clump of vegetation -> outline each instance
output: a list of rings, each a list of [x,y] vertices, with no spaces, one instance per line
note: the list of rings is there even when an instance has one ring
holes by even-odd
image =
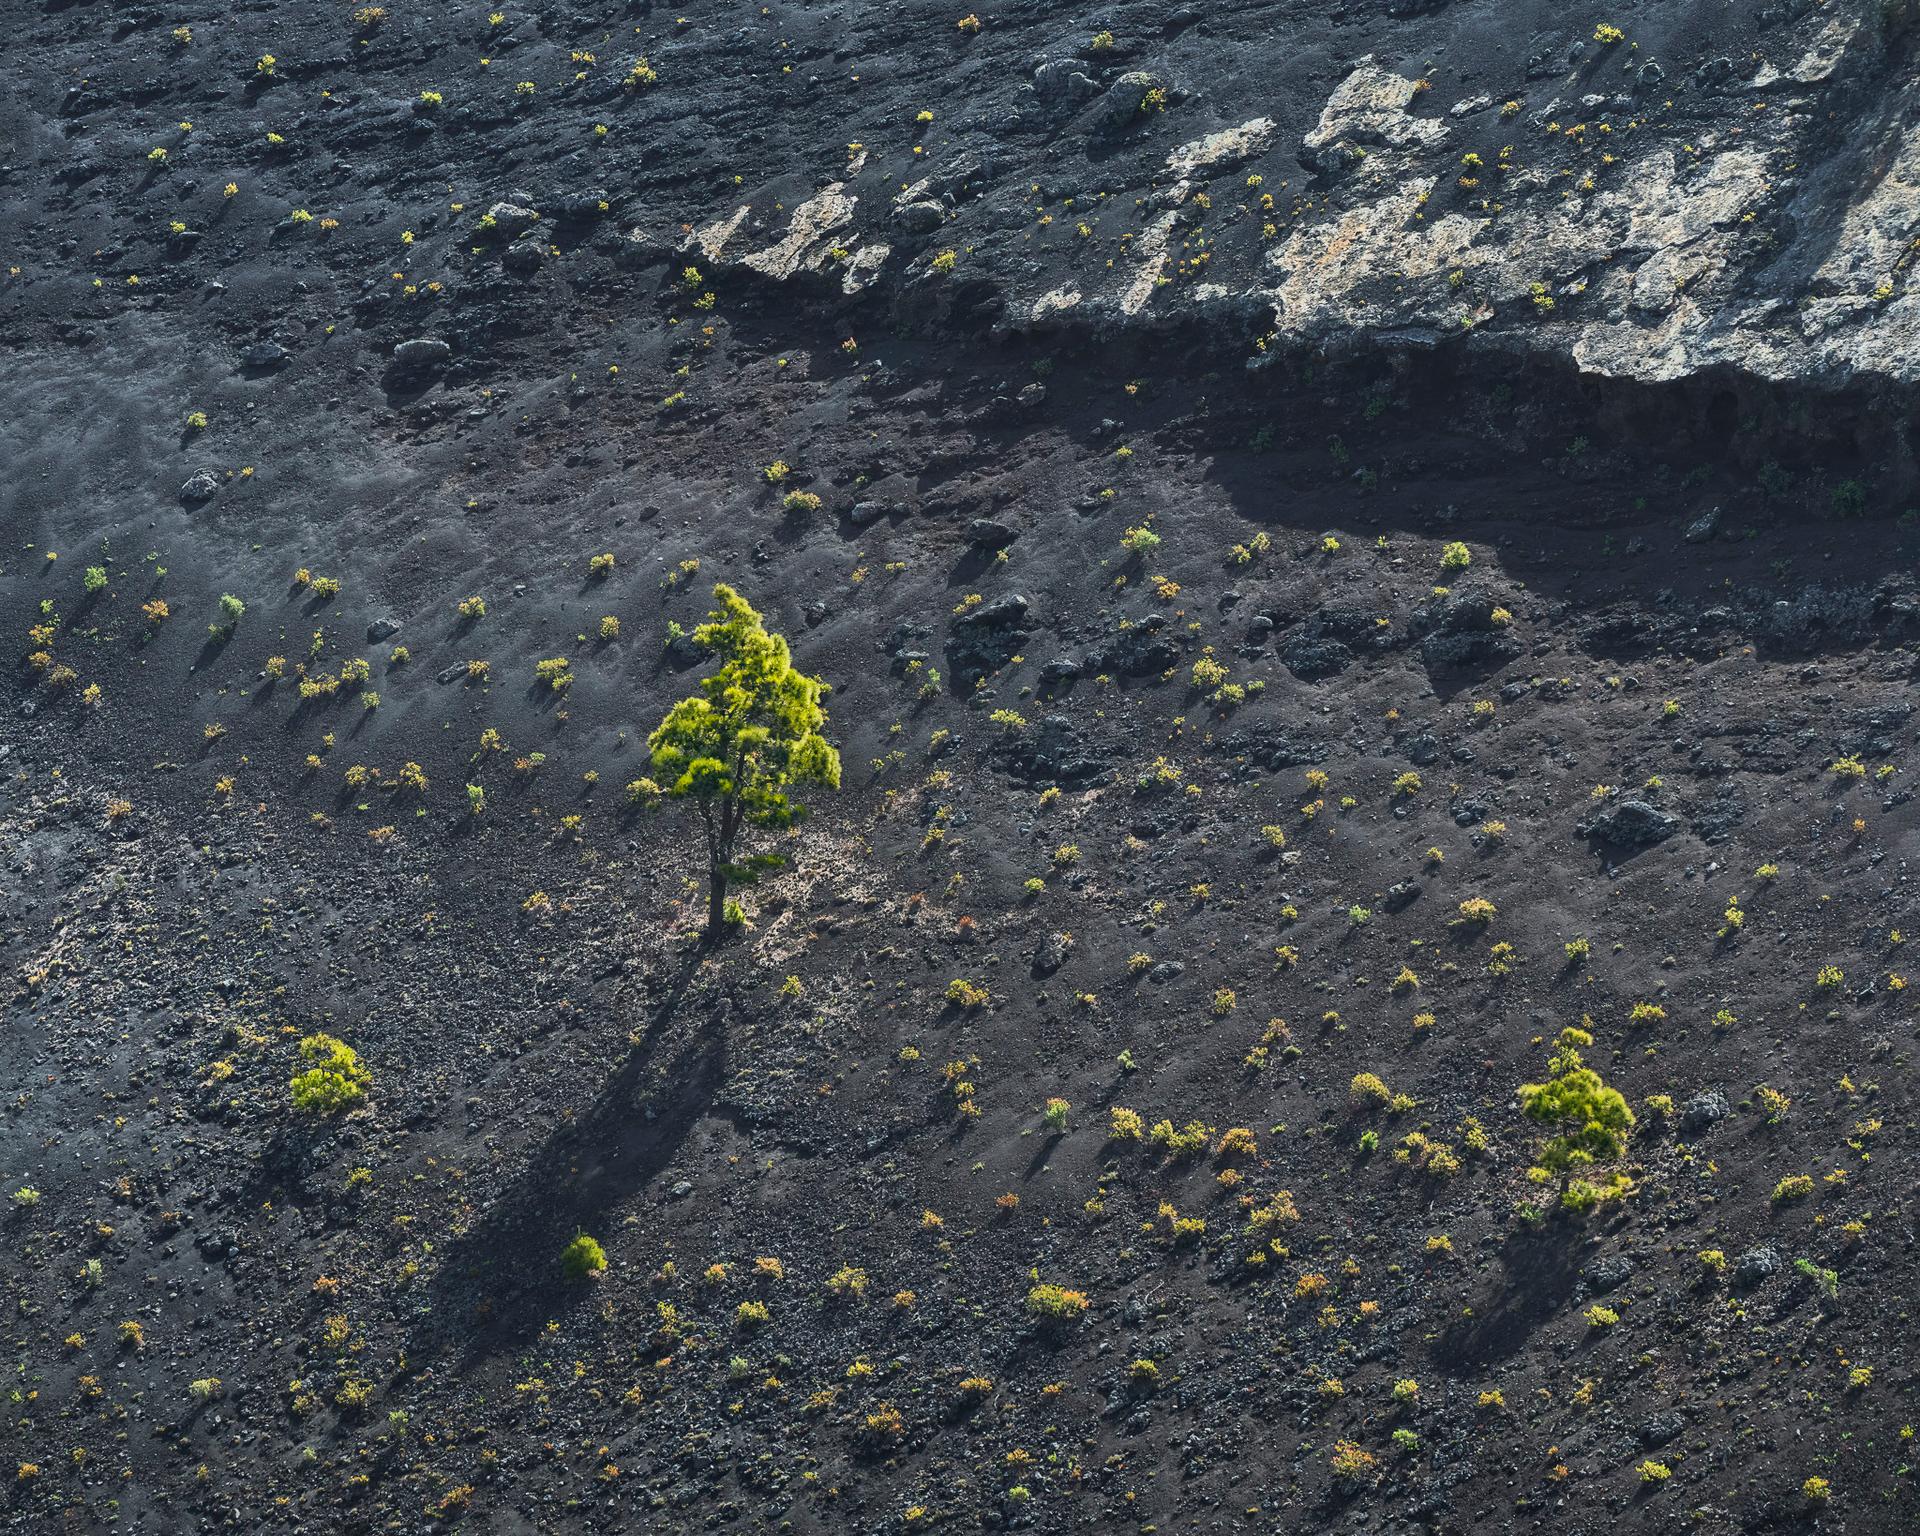
[[[867,1273],[863,1268],[844,1266],[825,1281],[825,1288],[829,1295],[838,1300],[854,1300],[865,1296],[868,1285]]]
[[[1771,1192],[1770,1199],[1774,1204],[1790,1203],[1811,1196],[1814,1191],[1814,1182],[1810,1175],[1797,1174],[1782,1177]]]
[[[301,1039],[298,1049],[300,1059],[308,1066],[289,1081],[293,1108],[304,1113],[327,1115],[342,1113],[362,1103],[373,1079],[352,1048],[329,1034],[317,1033]]]
[[[1060,1323],[1076,1320],[1089,1309],[1089,1300],[1084,1293],[1049,1283],[1041,1283],[1033,1286],[1028,1292],[1026,1303],[1028,1313],[1045,1322]]]
[[[1350,1084],[1348,1098],[1349,1106],[1357,1110],[1366,1110],[1380,1107],[1389,1103],[1392,1095],[1385,1082],[1376,1074],[1364,1071],[1355,1075]]]
[[[990,993],[985,989],[964,978],[955,978],[948,983],[943,995],[948,1004],[966,1011],[973,1011],[985,1006],[990,999]]]
[[[569,1281],[579,1283],[597,1278],[607,1270],[608,1262],[603,1247],[596,1239],[583,1232],[576,1235],[562,1250],[560,1263],[563,1273]]]
[[[1183,1127],[1176,1127],[1170,1119],[1164,1118],[1154,1123],[1148,1134],[1148,1143],[1164,1150],[1168,1157],[1177,1161],[1201,1155],[1212,1141],[1213,1128],[1201,1121],[1190,1121]]]
[[[1378,1478],[1378,1463],[1376,1458],[1356,1442],[1349,1439],[1336,1441],[1330,1456],[1330,1467],[1336,1481],[1345,1487],[1356,1488],[1372,1484]]]

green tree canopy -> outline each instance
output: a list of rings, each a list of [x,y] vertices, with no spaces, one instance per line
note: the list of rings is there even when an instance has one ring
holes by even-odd
[[[692,638],[720,661],[717,670],[700,681],[698,693],[673,705],[648,740],[653,769],[671,798],[691,800],[699,810],[706,839],[709,883],[708,938],[717,936],[726,921],[726,892],[730,885],[751,883],[761,871],[784,862],[771,852],[738,859],[741,835],[749,829],[777,830],[791,827],[807,813],[788,791],[808,785],[840,786],[840,756],[821,732],[828,720],[822,704],[829,685],[794,668],[786,639],[767,631],[761,617],[738,593],[723,583],[713,589],[717,605]]]
[[[1592,1044],[1593,1037],[1585,1029],[1568,1026],[1558,1036],[1546,1083],[1522,1084],[1517,1091],[1524,1115],[1556,1129],[1540,1149],[1534,1174],[1541,1183],[1555,1174],[1560,1175],[1563,1203],[1580,1210],[1625,1187],[1618,1177],[1606,1189],[1572,1178],[1577,1172],[1622,1157],[1636,1120],[1624,1097],[1583,1062],[1579,1050]]]

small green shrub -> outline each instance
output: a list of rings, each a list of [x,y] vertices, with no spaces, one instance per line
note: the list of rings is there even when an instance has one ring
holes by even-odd
[[[607,1259],[602,1244],[583,1232],[573,1238],[561,1252],[561,1267],[566,1277],[573,1282],[583,1282],[604,1272],[607,1267]]]
[[[1026,1301],[1027,1309],[1031,1315],[1048,1322],[1063,1322],[1077,1319],[1088,1310],[1089,1302],[1086,1294],[1056,1285],[1043,1283],[1034,1286],[1029,1290]]]
[[[322,1032],[303,1038],[298,1047],[300,1059],[308,1064],[307,1069],[290,1079],[289,1087],[294,1108],[302,1113],[337,1114],[352,1108],[363,1100],[373,1079],[352,1048],[336,1038]]]
[[[1384,1081],[1376,1074],[1369,1072],[1360,1072],[1351,1079],[1348,1098],[1349,1106],[1357,1110],[1377,1108],[1390,1102],[1391,1093]]]
[[[965,1011],[972,1011],[985,1006],[989,999],[988,990],[962,978],[954,978],[948,985],[944,993],[945,1000],[950,1004]]]

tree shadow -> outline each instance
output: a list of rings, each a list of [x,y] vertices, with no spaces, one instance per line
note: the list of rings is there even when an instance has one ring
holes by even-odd
[[[957,558],[949,571],[946,584],[951,589],[963,587],[971,588],[978,580],[995,566],[997,551],[971,542]]]
[[[1534,1331],[1562,1308],[1578,1282],[1582,1257],[1588,1247],[1584,1231],[1551,1220],[1541,1232],[1514,1236],[1502,1257],[1502,1274],[1490,1283],[1468,1312],[1438,1337],[1434,1351],[1435,1359],[1448,1371],[1471,1376],[1515,1355],[1526,1346]]]
[[[551,1134],[475,1225],[450,1245],[427,1290],[428,1301],[407,1351],[422,1363],[456,1350],[469,1363],[523,1346],[566,1301],[558,1256],[576,1232],[604,1233],[608,1210],[646,1186],[672,1160],[727,1078],[729,1000],[719,994],[693,1018],[680,1016],[688,987],[709,952],[699,947],[682,954],[663,1000],[655,1007],[642,1034],[584,1114]]]
[[[190,670],[199,671],[209,665],[221,655],[234,638],[234,631],[232,626],[213,630],[198,652]]]
[[[1029,1182],[1042,1171],[1065,1138],[1062,1132],[1049,1132],[1042,1137],[1041,1144],[1030,1159],[1020,1178],[1023,1183]]]

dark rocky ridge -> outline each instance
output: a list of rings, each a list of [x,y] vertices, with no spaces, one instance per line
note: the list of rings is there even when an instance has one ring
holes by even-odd
[[[22,645],[0,704],[0,938],[10,982],[0,1163],[9,1308],[20,1378],[7,1518],[22,1529],[1131,1530],[1908,1529],[1915,1270],[1911,946],[1915,649],[1916,40],[1904,6],[1632,4],[1604,11],[1450,1],[982,9],[897,6],[408,8],[44,6],[16,19],[0,94],[0,188],[16,243],[0,293],[0,610]],[[693,949],[689,827],[625,805],[645,732],[696,673],[690,628],[714,578],[739,584],[823,677],[846,767],[731,947]],[[1513,1104],[1558,1026],[1583,1018],[1637,1113],[1633,1198],[1583,1221],[1525,1221],[1532,1129]],[[287,1112],[294,1040],[319,1028],[349,1039],[376,1074],[365,1111],[313,1125]],[[1110,1105],[1257,1134],[1243,1182],[1104,1139]],[[1284,1188],[1303,1219],[1253,1268],[1243,1203]],[[1035,1273],[1091,1297],[1080,1328],[1038,1329],[1022,1306]],[[558,1248],[584,1227],[612,1259],[598,1287],[561,1285]],[[368,682],[304,703],[268,658]],[[1346,1102],[1361,1070],[1417,1102],[1370,1118]],[[1462,1153],[1451,1179],[1418,1169],[1414,1130]],[[1347,1438],[1377,1459],[1353,1486],[1329,1462]],[[959,1117],[945,1062],[977,1085],[978,1122]],[[249,605],[231,636],[209,634],[223,591]],[[1499,908],[1485,933],[1452,921],[1470,896]],[[1201,659],[1224,665],[1239,698],[1194,685]],[[843,1265],[870,1277],[861,1301],[827,1292]],[[988,989],[978,1012],[946,1002],[957,976]],[[1207,1227],[1176,1243],[1161,1203]]]

